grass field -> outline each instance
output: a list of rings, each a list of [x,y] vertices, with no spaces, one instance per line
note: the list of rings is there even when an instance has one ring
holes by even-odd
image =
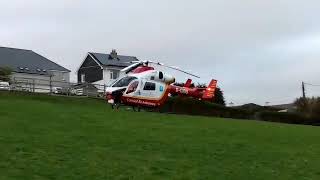
[[[290,125],[251,121],[171,115],[128,111],[124,109],[117,111],[113,111],[102,101],[79,98],[39,96],[31,95],[25,96],[0,92],[0,179],[27,179],[31,180],[42,179],[140,179],[265,179],[320,179],[320,127]]]

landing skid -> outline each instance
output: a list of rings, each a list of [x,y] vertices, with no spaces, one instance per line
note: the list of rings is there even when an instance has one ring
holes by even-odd
[[[114,104],[110,104],[112,109],[117,110],[122,106],[125,107],[126,106],[127,107],[131,107],[134,112],[140,112],[142,108],[138,106],[129,106],[122,104],[116,103],[112,103]]]
[[[110,104],[112,109],[119,109],[120,108],[120,104],[118,103],[112,103],[114,104]]]
[[[148,107],[147,109],[147,107],[135,106],[116,103],[112,104],[110,104],[112,109],[117,110],[121,108],[119,107],[131,107],[131,109],[135,112],[141,112],[142,109],[148,112],[157,112],[161,113],[161,111],[159,107],[152,108]]]

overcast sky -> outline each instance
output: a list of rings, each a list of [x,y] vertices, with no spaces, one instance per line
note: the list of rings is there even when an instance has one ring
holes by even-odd
[[[105,53],[109,53],[113,48],[117,50],[119,54],[136,56],[142,60],[156,60],[188,70],[202,77],[194,81],[207,82],[212,78],[217,79],[220,86],[224,91],[227,102],[231,101],[237,104],[252,102],[263,104],[267,101],[273,104],[286,103],[301,95],[301,80],[320,85],[320,0],[314,0],[200,0],[117,0],[111,1],[99,0],[0,0],[0,46],[23,48],[33,50],[71,70],[72,81],[76,79],[76,71],[88,51]],[[320,87],[307,87],[307,95],[320,95]],[[184,81],[189,77],[180,73],[176,73],[179,81]]]

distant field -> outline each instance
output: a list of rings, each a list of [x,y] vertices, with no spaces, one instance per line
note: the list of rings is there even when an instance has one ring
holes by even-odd
[[[113,111],[102,101],[83,98],[58,97],[12,94],[0,92],[0,179],[26,179],[30,180],[43,179],[90,179],[188,179],[277,179],[281,180],[288,179],[320,179],[320,127],[301,126],[251,121],[171,115],[128,111],[124,109],[117,111]]]

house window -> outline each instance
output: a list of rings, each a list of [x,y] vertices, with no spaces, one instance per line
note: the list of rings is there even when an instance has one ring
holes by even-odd
[[[119,77],[119,70],[110,70],[110,79],[118,79]]]
[[[155,90],[156,88],[156,87],[155,83],[147,82],[146,82],[144,87],[143,90]]]
[[[66,81],[65,77],[66,73],[61,73],[62,77],[61,78],[62,81]]]
[[[85,74],[81,74],[81,83],[84,83],[85,81]]]

